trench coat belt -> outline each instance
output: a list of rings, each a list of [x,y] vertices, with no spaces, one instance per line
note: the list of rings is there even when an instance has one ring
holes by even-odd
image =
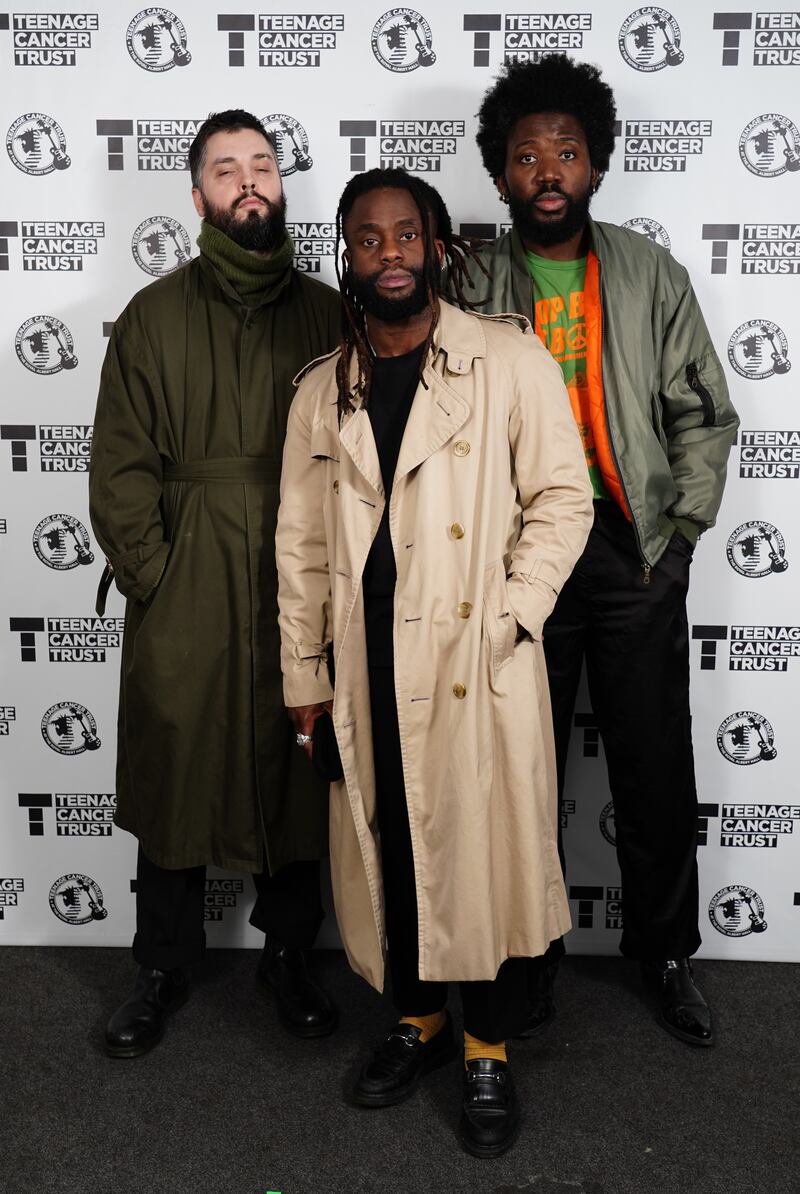
[[[189,482],[245,484],[249,483],[278,484],[280,480],[281,462],[275,458],[266,458],[241,456],[225,458],[211,458],[165,465],[163,473],[163,482]]]

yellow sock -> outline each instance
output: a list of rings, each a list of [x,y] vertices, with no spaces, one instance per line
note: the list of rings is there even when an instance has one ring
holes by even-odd
[[[403,1016],[400,1020],[400,1024],[410,1024],[417,1027],[421,1030],[420,1041],[425,1043],[439,1032],[444,1026],[446,1022],[446,1016],[444,1010],[439,1012],[424,1016]]]
[[[480,1059],[492,1059],[507,1062],[506,1042],[502,1041],[495,1044],[486,1042],[472,1036],[464,1031],[464,1045],[465,1069],[469,1061]]]

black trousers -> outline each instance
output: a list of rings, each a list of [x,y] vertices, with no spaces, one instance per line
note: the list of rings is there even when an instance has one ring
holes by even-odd
[[[201,959],[205,950],[204,907],[206,868],[202,866],[173,870],[162,868],[148,859],[140,847],[137,862],[136,911],[137,929],[133,944],[133,956],[137,963],[147,968],[166,970],[189,965]],[[253,875],[257,896],[249,922],[282,946],[309,948],[313,943],[324,915],[320,893],[320,862],[314,860],[293,862],[271,876],[266,872]]]
[[[404,786],[393,668],[371,668],[369,674],[378,824],[380,830],[389,970],[394,1004],[400,1015],[423,1016],[443,1010],[447,999],[447,983],[421,981],[418,977],[419,952],[416,891],[406,795]],[[505,960],[493,981],[463,982],[459,983],[465,1031],[486,1042],[499,1042],[516,1035],[524,1028],[528,1014],[526,990],[525,958]]]
[[[690,956],[698,950],[697,809],[689,701],[689,646],[686,605],[692,546],[677,532],[646,582],[632,527],[614,502],[607,500],[595,502],[595,520],[586,548],[544,628],[544,645],[553,711],[560,799],[563,794],[566,759],[578,683],[585,657],[591,702],[605,750],[615,813],[617,852],[622,877],[622,954],[641,960]]]

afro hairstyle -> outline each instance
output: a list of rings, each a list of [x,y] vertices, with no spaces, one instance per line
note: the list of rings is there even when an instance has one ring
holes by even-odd
[[[545,112],[565,113],[574,116],[582,126],[586,137],[592,166],[598,171],[598,186],[608,167],[615,143],[616,107],[612,90],[601,78],[600,69],[588,63],[577,63],[564,53],[545,56],[539,63],[513,62],[506,64],[494,85],[485,95],[478,113],[479,125],[476,137],[485,167],[493,180],[505,173],[507,138],[518,119],[531,114]]]

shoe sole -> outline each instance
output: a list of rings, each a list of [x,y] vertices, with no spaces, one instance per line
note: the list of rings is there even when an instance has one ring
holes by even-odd
[[[359,1106],[367,1108],[378,1108],[394,1105],[402,1102],[409,1098],[415,1091],[423,1078],[428,1074],[455,1059],[460,1050],[459,1045],[454,1042],[451,1048],[434,1057],[429,1063],[421,1066],[413,1080],[405,1085],[390,1092],[371,1094],[367,1092],[359,1093],[356,1089],[353,1093],[353,1102]]]
[[[700,1039],[673,1026],[663,1017],[659,1015],[655,1018],[657,1023],[674,1037],[691,1046],[702,1048],[714,1047],[715,1042],[714,1036],[708,1039]]]
[[[460,1140],[465,1151],[480,1159],[494,1159],[507,1151],[517,1142],[521,1129],[521,1124],[519,1120],[512,1132],[500,1143],[493,1145],[481,1145],[471,1140],[468,1134],[462,1127],[460,1131]]]
[[[148,1053],[161,1042],[165,1034],[165,1029],[163,1025],[160,1032],[143,1045],[117,1046],[104,1042],[104,1050],[107,1056],[114,1059],[133,1059],[144,1055]],[[169,1006],[163,1010],[169,1015],[176,1011],[188,1001],[188,992],[171,1002]]]

